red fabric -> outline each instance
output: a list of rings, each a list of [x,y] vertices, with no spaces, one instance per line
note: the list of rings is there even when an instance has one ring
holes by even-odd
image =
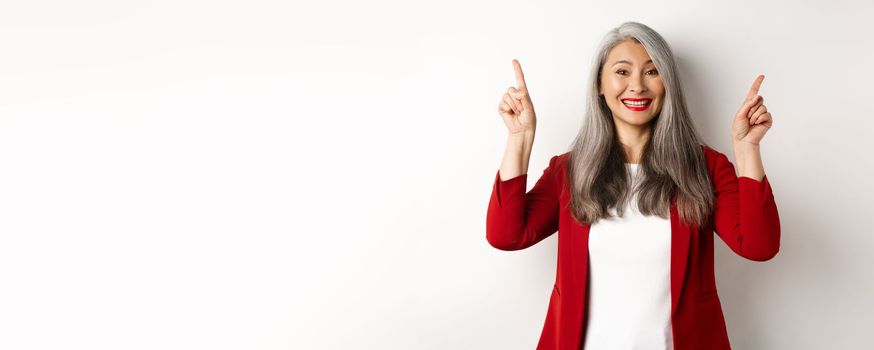
[[[675,350],[710,349],[730,349],[724,318],[715,283],[713,249],[713,231],[738,255],[754,261],[767,261],[778,253],[780,242],[780,223],[771,187],[766,176],[760,181],[747,177],[737,177],[734,166],[724,154],[702,145],[716,195],[715,211],[702,230],[696,225],[684,225],[679,220],[675,197],[671,199],[671,315]],[[551,158],[548,166],[530,191],[526,193],[527,173],[503,181],[496,173],[487,213],[486,240],[495,248],[508,251],[525,249],[558,232],[557,273],[540,338],[536,350],[579,350],[584,340],[588,270],[588,243],[589,225],[580,225],[573,220],[567,207],[569,199],[565,177],[569,152]]]

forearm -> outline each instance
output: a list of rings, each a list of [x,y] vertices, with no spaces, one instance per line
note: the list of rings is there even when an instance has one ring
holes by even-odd
[[[735,142],[734,145],[734,150],[738,172],[738,177],[745,176],[761,182],[765,175],[760,149],[760,145],[755,145],[747,143]]]
[[[739,144],[734,150],[737,160],[737,167],[733,167],[727,156],[720,156],[717,161],[717,169],[714,177],[717,190],[716,209],[714,215],[714,228],[725,243],[737,254],[751,260],[758,261],[768,260],[776,255],[780,247],[780,223],[775,200],[769,181],[764,181],[765,177],[761,167],[761,158],[759,152]],[[740,174],[736,179],[734,171],[738,171]],[[761,177],[752,173],[757,171]]]
[[[528,166],[535,135],[534,130],[509,135],[503,159],[499,170],[501,180],[504,181],[513,178],[522,174],[527,174]]]

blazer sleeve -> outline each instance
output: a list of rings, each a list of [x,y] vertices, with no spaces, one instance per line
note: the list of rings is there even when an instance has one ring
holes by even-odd
[[[500,170],[496,174],[487,211],[486,228],[486,238],[490,245],[498,249],[510,251],[524,249],[533,245],[548,237],[557,231],[559,214],[559,198],[558,185],[556,179],[556,161],[559,156],[553,156],[545,170],[532,189],[526,193],[527,181],[527,174],[522,174],[512,178],[504,180],[500,179]]]
[[[771,259],[778,253],[780,244],[780,225],[778,213],[771,187],[767,175],[760,181],[745,176],[737,177],[734,166],[725,155],[720,153],[717,158],[716,171],[714,175],[714,184],[716,188],[716,200],[714,218],[714,229],[721,238],[736,254],[754,261],[765,261]]]

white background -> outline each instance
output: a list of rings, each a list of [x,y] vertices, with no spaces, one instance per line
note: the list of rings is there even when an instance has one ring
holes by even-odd
[[[529,170],[529,189],[553,155],[564,153],[581,125],[589,63],[603,33],[627,20],[639,21],[659,31],[675,50],[694,120],[708,143],[734,160],[729,133],[731,119],[757,74],[766,74],[761,93],[775,120],[761,147],[781,217],[782,244],[779,256],[763,264],[742,259],[717,240],[717,281],[734,349],[859,349],[870,345],[870,328],[874,321],[872,231],[872,96],[874,92],[873,5],[868,1],[769,2],[755,1],[493,2],[247,2],[177,1],[160,2],[68,1],[4,2],[0,7],[0,349],[533,349],[540,334],[555,273],[556,235],[522,252],[494,250],[485,239],[485,211],[506,141],[506,130],[496,110],[501,95],[514,81],[511,59],[520,59],[538,113],[538,132]]]

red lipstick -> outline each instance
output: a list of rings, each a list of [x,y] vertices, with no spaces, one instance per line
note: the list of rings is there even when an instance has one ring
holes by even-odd
[[[648,109],[652,102],[652,99],[648,98],[623,98],[621,100],[626,107],[627,108],[632,111],[643,111]],[[645,102],[645,105],[630,105],[625,103],[624,101],[637,102]]]

